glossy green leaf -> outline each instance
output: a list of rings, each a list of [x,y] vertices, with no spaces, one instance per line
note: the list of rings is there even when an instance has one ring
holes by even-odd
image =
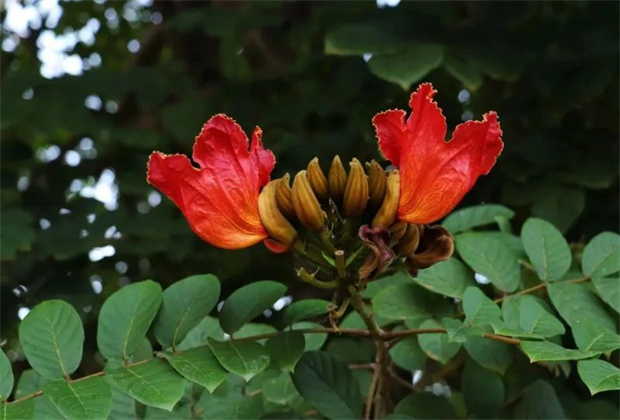
[[[70,375],[78,368],[82,357],[84,334],[82,322],[76,310],[68,303],[58,300],[50,300],[42,303],[33,308],[19,326],[19,339],[30,365],[40,374],[49,379],[60,379]]]
[[[112,396],[109,384],[101,377],[93,377],[69,383],[62,381],[47,382],[43,387],[43,392],[66,418],[71,420],[94,419],[107,419],[112,407]]]
[[[566,415],[553,386],[547,382],[542,380],[537,380],[526,388],[523,396],[517,404],[514,413],[514,418],[523,419],[542,419],[555,420],[566,419]]]
[[[344,56],[349,55],[380,54],[393,52],[400,47],[398,39],[386,32],[370,26],[364,25],[348,25],[329,32],[325,38],[325,53]]]
[[[607,276],[620,271],[620,235],[612,232],[602,232],[590,240],[583,250],[582,261],[582,269],[583,273],[589,276]]]
[[[455,419],[457,416],[449,401],[444,397],[438,396],[431,393],[419,393],[406,396],[400,401],[394,409],[394,414],[389,418],[402,418],[425,419]]]
[[[33,398],[16,403],[10,403],[10,404],[5,401],[0,402],[0,420],[21,420],[32,419],[34,414],[35,406]]]
[[[291,403],[299,394],[296,389],[289,372],[282,371],[278,375],[272,376],[264,380],[261,385],[262,393],[267,401],[269,401],[279,405],[286,405]]]
[[[187,350],[177,354],[163,353],[162,354],[174,369],[182,376],[206,388],[209,392],[213,392],[227,377],[228,373],[220,364],[209,347],[204,346]]]
[[[477,232],[459,234],[455,238],[456,248],[459,254],[463,259],[474,271],[483,275],[489,279],[493,285],[502,290],[508,292],[513,292],[518,288],[520,281],[520,269],[518,261],[513,252],[500,240],[496,237]]]
[[[428,357],[445,365],[452,357],[456,355],[461,347],[460,343],[449,342],[448,334],[444,333],[425,333],[418,335],[418,341],[422,350],[425,352]],[[420,324],[419,328],[425,329],[443,328],[438,322],[433,319],[429,319]]]
[[[445,54],[443,65],[447,72],[461,82],[466,89],[473,91],[475,91],[481,87],[484,81],[482,73],[473,65],[469,62],[451,54]]]
[[[500,412],[505,396],[504,384],[502,378],[499,374],[486,369],[473,361],[468,360],[462,375],[462,390],[465,403],[469,413],[477,418],[493,418]]]
[[[416,42],[410,44],[405,48],[392,54],[386,55],[373,55],[368,64],[370,71],[377,76],[388,81],[395,83],[401,86],[404,90],[409,91],[412,84],[419,81],[434,69],[441,65],[443,58],[443,47],[439,45],[427,43]]]
[[[497,223],[498,218],[511,219],[514,217],[514,211],[502,205],[496,204],[482,204],[460,209],[450,214],[441,224],[454,235],[461,232],[471,230],[472,228],[489,225]]]
[[[465,289],[469,285],[473,284],[473,276],[469,269],[457,259],[453,258],[447,261],[440,262],[426,269],[419,271],[418,275],[412,279],[423,287],[433,292],[450,297],[461,299]]]
[[[592,278],[592,282],[599,297],[619,314],[620,312],[620,277],[617,275],[609,277],[603,277],[598,275]]]
[[[423,369],[427,358],[426,355],[421,348],[416,337],[412,336],[403,339],[390,348],[389,353],[395,365],[410,372]]]
[[[136,400],[118,388],[111,386],[112,400],[112,405],[109,420],[133,420],[137,418],[136,409]]]
[[[597,354],[596,352],[584,351],[581,350],[567,349],[548,341],[522,341],[520,345],[522,349],[529,358],[530,362],[545,361],[579,360],[591,357]]]
[[[521,329],[527,333],[542,337],[548,337],[565,334],[565,330],[564,325],[555,317],[545,310],[541,304],[533,296],[522,296],[519,300],[519,324]]]
[[[320,350],[323,346],[327,338],[327,333],[304,333],[305,343],[305,352],[309,351]],[[319,328],[324,328],[321,325],[311,322],[304,321],[293,324],[291,327],[292,330],[304,329]]]
[[[540,279],[547,281],[558,280],[565,274],[571,264],[572,258],[569,246],[560,232],[550,223],[544,220],[535,218],[530,218],[524,223],[521,233],[521,238],[527,255],[534,266]]]
[[[24,370],[19,379],[15,390],[14,397],[16,399],[29,395],[41,390],[44,384],[49,381],[32,369]],[[34,413],[31,415],[34,420],[64,419],[55,406],[47,396],[42,395],[32,400],[25,400],[28,401],[34,401]]]
[[[367,299],[372,299],[379,293],[389,287],[397,285],[406,284],[411,284],[414,280],[410,274],[404,271],[400,271],[392,275],[381,278],[368,283],[366,289],[361,292],[362,296]]]
[[[110,296],[103,304],[99,317],[97,336],[97,342],[99,350],[103,356],[109,359],[124,360],[129,358],[139,347],[159,309],[162,298],[162,290],[159,284],[151,280],[147,280],[125,286]]]
[[[272,364],[278,367],[292,372],[295,366],[305,349],[306,341],[303,334],[295,331],[289,331],[287,332],[283,332],[268,340],[265,346],[270,355]]]
[[[169,286],[163,293],[162,305],[153,326],[155,336],[160,344],[165,347],[175,346],[182,341],[190,330],[198,325],[204,317],[208,315],[218,302],[220,291],[220,284],[218,278],[212,275],[196,275],[188,277]]]
[[[470,337],[464,342],[464,346],[471,358],[484,368],[497,373],[504,374],[513,361],[513,348],[511,345],[497,341],[488,339],[481,337]]]
[[[14,382],[14,378],[10,361],[4,352],[4,350],[0,349],[0,399],[7,400],[11,393],[13,388]]]
[[[620,369],[610,363],[597,359],[590,360],[582,360],[578,362],[577,366],[580,377],[589,389],[591,394],[594,395],[600,392],[615,390],[620,390]]]
[[[114,369],[105,369],[106,373],[105,379],[131,396],[140,402],[147,405],[171,411],[177,402],[182,398],[185,387],[185,380],[165,361],[156,358],[147,362],[127,368],[123,367]]]
[[[248,396],[244,396],[240,389],[226,381],[212,393],[204,392],[193,410],[200,414],[200,418],[217,420],[224,419],[236,420],[260,418],[264,411],[262,395]]]
[[[397,320],[422,320],[430,317],[425,305],[425,296],[419,292],[424,289],[417,287],[413,282],[411,283],[391,286],[380,292],[375,296],[372,302],[375,313],[380,316],[388,319]]]
[[[585,351],[589,351],[605,353],[620,349],[620,336],[597,323],[595,321],[586,319],[577,324],[572,327],[572,333],[578,348]]]
[[[466,316],[466,323],[482,325],[490,324],[501,320],[501,311],[498,305],[485,295],[479,287],[467,287],[463,296],[463,310]]]
[[[322,315],[328,312],[329,301],[318,299],[304,299],[293,303],[284,309],[284,323],[288,325],[310,318]]]
[[[226,300],[219,314],[220,324],[224,331],[231,334],[240,329],[243,325],[259,315],[265,310],[271,307],[286,291],[286,286],[281,283],[270,281],[259,281],[247,285],[233,292]]]
[[[235,339],[258,336],[266,334],[273,334],[277,333],[277,329],[271,325],[258,323],[245,323],[235,334]],[[255,341],[263,345],[267,342],[267,338],[262,339],[258,339]]]
[[[572,327],[584,320],[591,320],[611,331],[615,331],[615,322],[596,295],[590,291],[588,287],[584,284],[558,282],[558,283],[548,285],[547,289],[552,302],[559,313],[566,322]]]
[[[357,382],[346,364],[340,362],[325,352],[312,351],[304,354],[295,368],[293,379],[295,386],[302,397],[316,407],[319,412],[329,418],[335,419],[342,418],[359,418],[362,412],[363,400]]]
[[[467,325],[457,319],[451,318],[443,318],[441,322],[447,333],[450,342],[458,343],[462,343],[473,337],[480,337],[484,335],[485,331],[480,325]]]
[[[177,349],[184,350],[200,346],[201,345],[207,344],[209,336],[223,342],[225,335],[224,331],[220,327],[218,319],[207,315],[196,327],[190,330],[184,339],[177,347]]]
[[[269,354],[263,346],[253,341],[245,341],[241,340],[235,341],[226,341],[222,342],[209,338],[209,346],[220,364],[227,370],[243,378],[248,381],[253,377],[267,368],[270,362]]]

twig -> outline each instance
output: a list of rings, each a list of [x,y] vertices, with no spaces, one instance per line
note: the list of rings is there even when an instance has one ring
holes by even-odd
[[[512,294],[501,297],[494,300],[495,303],[500,303],[512,296],[519,296],[531,293],[536,291],[547,287],[549,283],[544,282],[537,285],[531,287]],[[584,277],[554,282],[557,283],[572,284],[586,282],[590,280],[589,276]]]

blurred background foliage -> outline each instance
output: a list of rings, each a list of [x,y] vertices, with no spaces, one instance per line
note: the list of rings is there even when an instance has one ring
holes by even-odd
[[[152,278],[165,286],[192,273],[214,273],[222,280],[225,294],[245,283],[262,279],[285,280],[294,299],[314,293],[295,281],[290,255],[272,255],[261,245],[235,252],[215,249],[200,241],[190,230],[180,212],[145,182],[146,161],[151,150],[190,154],[194,138],[207,118],[220,111],[231,115],[249,133],[256,124],[264,130],[264,143],[278,156],[275,177],[302,169],[317,155],[325,168],[336,153],[344,159],[380,159],[370,118],[388,108],[406,108],[409,94],[419,81],[433,81],[449,127],[493,109],[499,113],[506,147],[493,172],[481,180],[461,205],[485,202],[502,203],[517,210],[516,225],[532,214],[550,220],[573,241],[581,244],[602,230],[618,230],[618,2],[357,2],[93,1],[71,2],[10,0],[2,11],[1,110],[2,155],[1,176],[2,339],[15,343],[17,321],[43,299],[62,298],[82,309],[88,337],[93,341],[96,316],[105,297],[129,282]],[[94,343],[86,341],[94,364]]]

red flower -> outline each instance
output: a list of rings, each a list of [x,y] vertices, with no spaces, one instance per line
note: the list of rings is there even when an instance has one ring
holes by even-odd
[[[409,223],[420,224],[429,224],[441,218],[450,212],[473,186],[480,175],[485,175],[491,170],[503,148],[501,137],[502,133],[495,112],[485,114],[482,121],[469,121],[457,126],[450,141],[446,142],[446,121],[441,110],[432,99],[436,92],[429,83],[419,86],[417,91],[412,94],[409,104],[413,112],[405,122],[406,112],[401,110],[390,110],[377,114],[373,119],[380,149],[384,156],[400,169],[401,185],[398,213],[398,219]]]
[[[156,151],[149,157],[147,177],[148,182],[165,194],[180,208],[193,231],[205,241],[217,247],[229,249],[245,248],[268,238],[260,218],[258,207],[259,190],[268,183],[275,163],[275,158],[272,152],[263,148],[261,139],[262,133],[260,127],[255,128],[248,151],[248,137],[234,120],[223,114],[218,114],[210,119],[203,127],[195,142],[192,159],[200,166],[195,168],[185,155],[166,155]]]

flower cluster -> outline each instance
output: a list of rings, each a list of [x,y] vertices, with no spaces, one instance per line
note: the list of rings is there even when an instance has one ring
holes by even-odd
[[[391,110],[379,113],[373,119],[380,152],[392,164],[387,172],[376,160],[363,165],[356,159],[351,160],[348,172],[337,155],[325,173],[316,158],[294,176],[291,187],[290,176],[269,180],[276,161],[273,153],[262,146],[262,130],[256,126],[250,142],[239,125],[223,113],[212,117],[203,127],[195,142],[192,159],[199,167],[194,167],[186,155],[170,155],[154,152],[148,161],[148,181],[174,201],[183,213],[195,233],[205,241],[219,248],[240,249],[262,241],[273,252],[283,252],[294,249],[317,267],[337,271],[340,277],[355,278],[356,283],[368,281],[392,266],[406,265],[414,271],[449,258],[453,251],[452,236],[443,227],[430,225],[450,212],[473,186],[478,177],[490,171],[503,147],[500,127],[495,112],[485,114],[482,121],[469,121],[457,126],[450,141],[445,141],[447,129],[445,118],[433,98],[435,91],[430,84],[422,84],[411,96],[409,104],[413,112],[408,116],[403,110]],[[316,284],[314,276],[301,269],[299,275]]]

